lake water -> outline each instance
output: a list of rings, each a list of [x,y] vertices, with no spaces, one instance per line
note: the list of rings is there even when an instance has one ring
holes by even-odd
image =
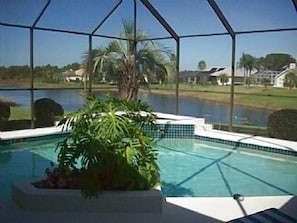
[[[206,122],[211,123],[229,123],[229,104],[214,102],[210,102],[197,99],[179,97],[179,114],[197,117],[205,118]],[[37,90],[34,94],[34,99],[46,97],[50,98],[61,104],[65,110],[74,110],[84,105],[83,90]],[[266,110],[253,108],[242,106],[234,106],[234,118],[233,123],[236,124],[248,123],[253,125],[266,126],[270,112]],[[147,102],[157,112],[171,113],[175,115],[176,107],[176,101],[175,96],[165,95],[161,95],[150,93],[139,93],[139,99]],[[0,91],[0,98],[5,98],[15,102],[21,106],[25,107],[29,107],[30,103],[30,92],[26,90],[22,90],[20,91]],[[95,93],[99,96],[102,96],[107,93],[99,92],[101,93]]]

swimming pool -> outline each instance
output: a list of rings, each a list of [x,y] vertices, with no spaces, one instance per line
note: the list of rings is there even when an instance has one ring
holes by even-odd
[[[159,157],[158,161],[161,169],[162,191],[165,197],[177,196],[182,197],[229,197],[236,193],[246,196],[264,196],[287,195],[297,195],[297,157],[255,151],[233,146],[192,139],[171,139],[157,139],[157,146],[159,149]],[[50,161],[57,162],[55,151],[55,145],[62,139],[52,139],[33,142],[18,143],[7,146],[0,146],[0,200],[10,200],[10,186],[12,181],[30,179],[44,175],[44,171],[49,165]]]

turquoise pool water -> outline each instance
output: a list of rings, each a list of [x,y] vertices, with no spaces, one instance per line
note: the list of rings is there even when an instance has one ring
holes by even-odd
[[[161,140],[158,144],[160,149],[159,160],[163,185],[163,193],[167,196],[184,196],[207,197],[229,197],[236,193],[246,196],[264,196],[287,195],[297,195],[297,157],[280,155],[281,154],[273,154],[266,152],[257,152],[253,150],[203,141],[171,140]]]
[[[287,195],[297,195],[297,157],[292,157],[264,152],[251,151],[247,149],[212,143],[206,141],[178,139],[164,139],[156,141],[159,149],[159,157],[158,161],[161,169],[162,191],[165,196],[220,197],[229,197],[236,193],[239,193],[245,196],[264,196]],[[50,161],[57,162],[55,151],[55,145],[60,139],[38,141],[37,142],[21,143],[0,147],[0,200],[6,200],[10,199],[10,186],[12,181],[30,179],[44,175],[44,171],[49,165]]]

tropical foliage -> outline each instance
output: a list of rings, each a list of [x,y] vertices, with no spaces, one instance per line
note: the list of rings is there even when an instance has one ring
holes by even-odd
[[[152,112],[151,108],[145,103],[137,100],[129,102],[123,99],[108,97],[104,99],[99,99],[94,96],[86,96],[87,101],[85,107],[67,115],[59,124],[70,130],[70,135],[57,146],[59,169],[62,173],[69,172],[75,172],[79,173],[78,184],[85,196],[95,196],[102,190],[145,190],[156,186],[159,182],[159,168],[156,162],[157,158],[157,152],[153,146],[153,139],[145,133],[144,126],[155,128],[155,116]]]
[[[128,20],[123,20],[123,30],[120,35],[121,39],[113,40],[105,46],[102,46],[92,51],[90,55],[85,55],[85,63],[86,65],[91,58],[94,71],[100,75],[105,75],[113,78],[118,83],[119,93],[121,97],[129,101],[137,98],[138,91],[141,84],[147,84],[154,79],[164,80],[168,74],[169,67],[172,66],[169,59],[172,54],[168,49],[153,41],[144,41],[150,38],[142,32],[138,31],[134,34],[134,23]]]

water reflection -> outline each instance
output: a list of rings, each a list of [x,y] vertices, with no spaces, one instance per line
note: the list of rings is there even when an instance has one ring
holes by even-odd
[[[229,123],[229,104],[224,103],[212,102],[189,98],[179,98],[179,114],[184,115],[205,118],[206,122],[211,123]],[[38,90],[34,92],[34,100],[44,97],[48,97],[63,105],[64,110],[72,111],[83,106],[84,104],[83,90],[62,90]],[[234,117],[233,124],[250,124],[262,126],[266,126],[270,112],[262,109],[255,109],[243,106],[234,106]],[[161,95],[150,93],[140,93],[139,98],[152,106],[155,111],[160,112],[175,114],[176,108],[176,101],[175,96],[165,95]],[[30,96],[29,91],[23,90],[25,91],[2,91],[0,97],[13,101],[24,107],[29,107],[30,103]],[[103,97],[108,92],[97,92],[96,95]]]
[[[229,104],[225,103],[213,102],[190,98],[180,98],[179,103],[179,114],[183,115],[206,118],[204,119],[210,123],[229,123],[229,110],[230,112]],[[234,118],[233,122],[236,124],[252,124],[262,126],[266,126],[269,114],[269,112],[265,110],[259,109],[255,109],[243,106],[234,106]],[[175,103],[176,101],[174,96],[152,94],[150,93],[143,93],[139,95],[141,99],[148,102],[156,111],[174,114],[176,109]]]

